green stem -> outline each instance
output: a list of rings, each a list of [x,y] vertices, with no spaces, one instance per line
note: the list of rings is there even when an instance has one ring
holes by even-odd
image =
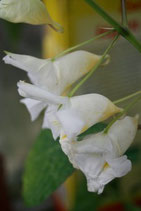
[[[82,86],[89,77],[90,79],[90,77],[96,70],[103,62],[106,56],[111,49],[113,47],[117,40],[119,36],[120,35],[116,35],[116,37],[114,39],[107,48],[104,53],[100,59],[91,71],[77,84],[68,95],[70,97],[72,97],[76,91],[81,87],[79,86]]]
[[[115,20],[109,15],[97,4],[92,0],[85,0],[96,12],[100,15],[110,24],[114,27],[119,34],[120,34],[126,39],[140,52],[141,52],[141,44],[130,31],[126,28],[122,26]]]
[[[69,48],[63,51],[54,57],[52,58],[52,62],[53,61],[59,57],[60,57],[71,51],[72,51],[78,48],[88,44],[96,40],[109,34],[115,30],[112,30],[114,29],[110,30],[99,35],[94,37],[79,44]]]
[[[141,90],[139,91],[138,91],[132,94],[117,100],[112,103],[117,104],[125,101],[136,96],[136,95],[141,94]]]
[[[122,24],[123,26],[128,28],[128,23],[126,9],[126,2],[125,1],[127,0],[121,0],[122,16]]]
[[[140,99],[141,101],[141,96],[138,97],[125,107],[125,108],[122,112],[121,111],[119,115],[117,115],[117,117],[112,120],[105,129],[104,132],[106,134],[107,134],[112,125],[121,117],[130,109],[132,108],[130,107],[133,107]]]

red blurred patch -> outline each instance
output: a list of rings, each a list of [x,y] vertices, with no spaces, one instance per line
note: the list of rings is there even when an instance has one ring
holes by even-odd
[[[103,207],[98,209],[98,211],[125,211],[124,206],[123,204],[119,202],[120,203],[115,203],[103,206]]]
[[[140,24],[139,24],[138,20],[131,20],[127,23],[129,24],[129,28],[134,31],[136,31],[140,28]]]
[[[102,27],[104,28],[97,26],[96,31],[96,35],[100,35],[101,34],[109,31],[110,30],[106,29],[107,26]],[[101,38],[103,39],[107,39],[108,38],[109,39],[114,38],[117,34],[117,32],[115,31],[111,33],[110,34],[103,37]]]
[[[53,193],[52,199],[53,197],[54,210],[57,211],[67,211],[61,199],[57,193],[55,193],[54,195]]]
[[[127,0],[126,2],[126,6],[128,11],[134,11],[141,10],[141,1],[135,2],[136,1]]]

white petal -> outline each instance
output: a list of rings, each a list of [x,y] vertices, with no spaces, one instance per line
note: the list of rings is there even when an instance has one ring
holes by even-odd
[[[62,126],[63,132],[67,135],[69,139],[73,139],[73,138],[86,130],[93,125],[107,118],[115,113],[120,111],[121,110],[117,107],[109,100],[105,97],[101,95],[97,94],[86,94],[88,95],[83,95],[70,98],[70,102],[69,107],[63,106],[57,113],[58,120],[59,120]]]
[[[94,134],[86,136],[82,141],[78,141],[73,145],[72,146],[74,150],[74,152],[79,153],[91,154],[94,153],[100,153],[101,155],[105,154],[109,154],[109,153],[111,154],[113,150],[113,146],[111,141],[108,136],[107,136],[102,133],[97,133],[99,134]]]
[[[60,90],[58,86],[58,79],[56,73],[55,67],[53,62],[49,59],[41,59],[30,56],[24,55],[15,54],[7,52],[6,51],[7,57],[6,55],[3,59],[6,64],[10,64],[14,66],[22,69],[26,71],[32,83],[51,92],[56,94],[60,94]]]
[[[60,104],[64,104],[68,102],[68,98],[66,97],[57,96],[43,89],[41,89],[38,87],[22,81],[21,81],[17,83],[19,94],[24,97],[33,99],[43,102],[50,104],[56,104],[54,105]]]
[[[40,113],[47,105],[46,103],[43,103],[39,101],[27,98],[23,99],[19,102],[21,102],[26,105],[27,108],[31,116],[31,120],[33,121],[38,117]]]
[[[132,165],[130,160],[128,160],[126,155],[123,156],[118,158],[112,159],[108,159],[106,160],[110,167],[111,169],[112,167],[114,177],[121,177],[127,174],[131,169]]]
[[[64,108],[64,106],[58,111],[56,115],[57,115],[58,119],[62,126],[62,129],[69,139],[73,139],[73,138],[86,130],[93,125],[107,118],[115,113],[120,111],[121,110],[117,107],[109,100],[105,97],[101,95],[97,94],[90,94],[86,95],[83,95],[70,98],[70,102],[69,107],[65,106]]]
[[[123,156],[121,157],[109,160],[107,160],[109,166],[104,169],[101,173],[97,179],[97,182],[101,185],[99,186],[104,186],[115,178],[117,177],[121,177],[127,174],[131,169],[132,165],[130,160],[128,160],[126,156]]]
[[[56,67],[58,73],[58,77],[60,81],[60,87],[61,93],[66,91],[64,90],[68,88],[68,87],[87,73],[95,66],[101,57],[101,56],[96,55],[88,52],[86,51],[81,50],[79,51],[75,51],[57,59],[54,63]]]
[[[58,119],[62,126],[62,128],[64,132],[68,137],[70,139],[71,139],[78,135],[81,131],[85,125],[85,122],[79,117],[78,113],[75,112],[77,111],[70,109],[62,109],[61,111],[61,109],[57,112],[56,116],[57,114]]]
[[[5,51],[6,55],[7,54],[3,59],[6,64],[10,64],[17,67],[22,69],[26,71],[27,72],[34,72],[32,73],[36,74],[46,65],[51,62],[52,63],[50,60],[51,59],[41,59],[26,55],[24,55],[16,54]]]
[[[108,133],[108,135],[112,141],[112,143],[115,147],[118,156],[122,155],[129,147],[133,141],[135,137],[137,130],[138,120],[138,116],[132,117],[127,116],[121,120],[116,121],[111,127]]]
[[[40,87],[52,92],[52,93],[60,95],[65,93],[71,85],[91,70],[99,60],[100,58],[101,57],[86,51],[76,51],[71,53],[57,59],[53,62],[49,59],[40,59],[30,56],[15,54],[7,52],[6,51],[7,56],[2,59],[7,63],[20,68],[28,72],[28,75],[33,84],[40,86]]]
[[[52,26],[52,28],[53,28],[58,31],[62,31],[62,27],[58,24],[53,21],[50,17],[48,13],[47,9],[43,2],[40,0],[1,0],[0,3],[0,18],[1,18],[14,23],[26,23],[35,25],[42,24],[48,24]]]
[[[51,129],[53,137],[56,141],[57,137],[59,137],[61,129],[61,125],[56,116],[56,111],[57,113],[58,106],[48,106],[48,109],[47,107],[44,117],[44,119],[43,123],[42,128],[47,128]]]
[[[76,168],[80,169],[85,175],[86,176],[92,176],[96,178],[101,171],[103,167],[104,163],[105,162],[103,158],[102,153],[97,153],[94,147],[94,150],[90,150],[90,153],[82,151],[77,148],[79,148],[79,144],[84,141],[76,142],[78,141],[70,141],[70,139],[66,138],[63,137],[63,135],[60,139],[60,142],[62,149],[64,152],[68,157],[70,161],[73,165]],[[93,148],[93,145],[90,146]]]
[[[85,124],[87,127],[88,128],[97,123],[105,120],[116,113],[122,110],[116,106],[107,98],[99,94],[85,94],[87,95],[76,96],[71,98],[71,108],[78,112],[81,118],[85,123]]]
[[[104,164],[104,160],[103,160],[101,155],[99,154],[92,154],[94,155],[88,154],[74,154],[75,163],[76,163],[79,168],[85,175],[87,177],[97,178],[97,177],[102,170]]]
[[[91,192],[98,192],[96,193],[101,194],[102,193],[104,189],[104,185],[100,184],[98,179],[99,178],[95,179],[89,177],[85,177],[87,178],[87,183],[88,191]]]

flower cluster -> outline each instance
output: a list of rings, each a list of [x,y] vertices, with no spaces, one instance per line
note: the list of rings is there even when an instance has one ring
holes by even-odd
[[[101,193],[103,190],[105,185],[114,178],[123,176],[131,170],[131,163],[124,154],[134,139],[137,130],[138,116],[132,117],[127,116],[122,119],[115,122],[109,130],[107,134],[103,132],[87,136],[81,141],[77,140],[78,135],[87,130],[88,128],[97,123],[105,120],[117,113],[118,113],[122,110],[114,104],[106,97],[95,93],[69,97],[63,95],[68,92],[70,86],[87,73],[96,65],[100,58],[100,56],[84,51],[76,51],[66,55],[53,61],[50,59],[39,59],[29,56],[13,54],[14,53],[7,53],[3,60],[7,63],[20,68],[26,71],[33,85],[22,81],[18,82],[18,90],[20,95],[25,98],[20,101],[25,104],[31,116],[31,120],[35,120],[43,109],[45,109],[44,121],[42,127],[51,129],[54,139],[60,137],[59,141],[63,150],[75,168],[79,169],[86,175],[88,186],[88,190],[91,191]]]
[[[74,168],[80,169],[85,175],[87,179],[88,190],[94,192],[102,193],[105,185],[116,177],[121,177],[128,173],[131,169],[131,163],[124,154],[135,138],[138,122],[138,114],[134,117],[125,116],[114,122],[106,133],[103,131],[99,133],[85,136],[82,141],[78,141],[78,135],[79,135],[95,124],[105,120],[122,111],[122,109],[118,107],[107,98],[102,95],[94,93],[77,96],[67,97],[67,94],[73,84],[82,77],[90,72],[98,63],[101,58],[101,56],[81,50],[67,54],[54,60],[50,59],[39,59],[31,56],[15,54],[7,52],[3,60],[6,63],[22,69],[27,72],[29,78],[32,84],[21,81],[17,83],[19,94],[25,98],[20,101],[27,106],[27,108],[31,116],[32,121],[36,119],[44,108],[45,109],[45,113],[42,127],[51,129],[54,139],[58,138],[63,151],[68,157]],[[52,20],[48,13],[47,9],[42,1],[38,0],[0,0],[0,17],[9,21],[16,23],[23,22],[31,24],[47,24],[56,30],[62,31],[61,26]]]

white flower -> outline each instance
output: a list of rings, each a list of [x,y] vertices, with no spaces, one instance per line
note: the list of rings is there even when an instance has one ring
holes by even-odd
[[[107,98],[101,95],[97,94],[89,94],[78,96],[70,97],[72,98],[63,97],[52,94],[49,92],[33,85],[23,82],[18,82],[19,92],[21,96],[36,100],[39,102],[42,108],[46,103],[50,105],[48,110],[46,110],[44,120],[43,127],[51,129],[55,140],[59,136],[62,130],[64,131],[64,135],[70,138],[73,138],[82,132],[86,130],[94,124],[98,122],[102,121],[108,118],[121,110],[116,106]],[[33,113],[36,113],[35,108]],[[60,109],[58,106],[61,104]],[[38,109],[37,112],[38,114]]]
[[[53,28],[57,31],[63,31],[63,28],[57,23],[52,20],[43,1],[39,0],[1,0],[0,3],[0,18],[1,18],[14,23],[26,23],[35,25],[46,24],[50,25]]]
[[[50,59],[41,59],[26,55],[13,54],[13,53],[6,52],[7,55],[3,58],[3,59],[6,64],[10,64],[14,66],[22,69],[27,72],[28,76],[33,84],[34,84],[51,92],[58,95],[61,95],[75,82],[91,70],[92,67],[94,67],[101,57],[97,55],[90,53],[86,51],[76,51],[56,59],[53,61]]]
[[[26,71],[32,83],[46,90],[58,95],[63,95],[74,82],[75,82],[91,70],[91,68],[95,66],[101,57],[86,51],[76,51],[72,53],[71,53],[59,58],[52,62],[51,59],[39,59],[31,56],[21,55],[10,53],[7,52],[7,56],[6,56],[2,59],[7,63],[22,69]],[[22,101],[27,107],[31,115],[31,119],[34,120],[37,118],[42,109],[46,107],[47,103],[42,104],[38,101],[36,100],[26,99],[22,100]]]
[[[94,192],[98,192],[99,194],[103,192],[104,186],[116,177],[121,177],[128,173],[131,169],[131,163],[124,154],[133,141],[137,130],[138,116],[134,117],[134,118],[127,116],[121,120],[117,121],[112,125],[107,134],[104,134],[103,132],[87,136],[81,141],[71,140],[66,137],[62,134],[61,139],[60,137],[60,142],[62,149],[67,156],[74,167],[81,170],[85,175],[87,179],[88,190]]]

